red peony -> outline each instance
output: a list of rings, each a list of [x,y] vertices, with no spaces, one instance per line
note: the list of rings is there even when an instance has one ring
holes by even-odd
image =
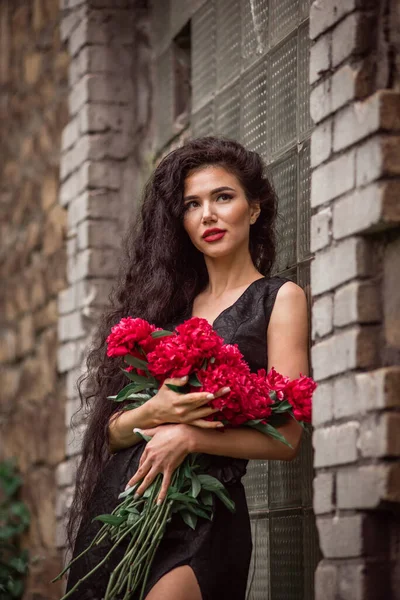
[[[158,342],[151,337],[151,333],[157,330],[155,326],[142,319],[138,318],[126,317],[128,318],[122,318],[120,322],[112,327],[111,332],[106,341],[107,345],[107,356],[114,357],[123,356],[127,354],[131,354],[135,356],[139,356],[136,346],[137,344],[146,351],[152,350]]]
[[[314,380],[311,378],[300,374],[299,378],[289,382],[286,387],[285,392],[286,398],[293,407],[293,413],[295,418],[300,421],[311,422],[312,395],[317,386]]]

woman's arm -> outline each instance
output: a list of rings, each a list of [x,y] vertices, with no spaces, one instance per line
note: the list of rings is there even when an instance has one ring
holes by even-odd
[[[273,367],[280,373],[292,379],[299,377],[300,373],[307,376],[309,371],[308,360],[308,316],[306,296],[302,288],[292,282],[286,282],[278,291],[267,332],[268,356],[268,371]],[[223,434],[219,432],[200,430],[193,426],[188,433],[190,452],[198,452],[242,458],[254,459],[293,460],[298,454],[303,429],[298,422],[290,418],[286,424],[276,428],[294,448],[289,448],[277,440],[256,430],[245,427],[225,430]]]
[[[132,429],[136,427],[141,429],[152,428],[160,424],[149,402],[145,402],[142,406],[128,411],[115,413],[110,418],[108,426],[108,447],[111,454],[119,450],[133,446],[142,440],[141,436],[134,434]]]

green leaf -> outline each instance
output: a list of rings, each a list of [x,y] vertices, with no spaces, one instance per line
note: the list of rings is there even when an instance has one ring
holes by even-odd
[[[136,383],[130,383],[120,390],[115,399],[115,401],[119,402],[125,400],[131,391],[132,393],[136,387]]]
[[[121,493],[119,494],[118,499],[121,499],[126,497],[130,495],[136,490],[140,483],[138,481],[137,483],[127,489]]]
[[[135,403],[131,403],[127,405],[123,406],[121,410],[125,411],[132,410],[136,408],[137,408],[143,404],[143,402],[137,402]]]
[[[280,441],[288,447],[293,448],[287,441],[283,435],[276,429],[268,423],[262,424],[264,423],[252,424],[249,425],[250,421],[243,425],[249,426]]]
[[[214,358],[216,357],[211,357],[210,359],[210,363],[213,364],[214,364],[216,359]]]
[[[201,474],[197,476],[199,480],[203,489],[215,492],[218,490],[224,490],[225,488],[223,484],[217,479],[216,478],[206,474]]]
[[[269,397],[275,402],[279,401],[278,400],[278,397],[276,391],[272,390],[274,391],[269,392]]]
[[[191,477],[192,484],[191,493],[193,497],[193,498],[197,498],[201,490],[201,483],[198,477],[195,472],[192,472]]]
[[[174,492],[176,493],[168,493],[167,496],[169,500],[176,500],[181,502],[185,504],[188,504],[197,503],[197,500],[194,498],[185,494],[178,492]]]
[[[211,520],[211,516],[209,512],[197,505],[193,505],[189,504],[186,509],[193,514],[199,516],[208,520]],[[209,510],[211,509],[206,509]]]
[[[166,384],[166,387],[177,393],[185,394],[186,393],[186,385],[184,386],[177,386],[173,384]]]
[[[275,404],[271,406],[272,411],[279,413],[288,411],[292,410],[292,406],[288,401],[284,400]]]
[[[219,490],[216,490],[215,493],[219,499],[223,502],[228,509],[233,513],[236,511],[236,506],[234,501],[228,496],[227,492],[223,492]]]
[[[183,520],[191,529],[195,530],[197,523],[197,516],[186,510],[183,510],[179,512]]]
[[[126,516],[120,516],[116,515],[104,514],[105,515],[100,515],[95,517],[93,520],[97,520],[103,523],[117,527],[118,527],[123,524],[126,520]]]
[[[127,525],[129,526],[133,525],[140,519],[141,515],[140,514],[130,513],[127,519]]]
[[[147,371],[148,367],[148,362],[128,354],[124,356],[124,361],[129,365],[133,366],[138,369]]]
[[[200,493],[200,499],[204,505],[208,506],[212,506],[213,504],[213,497],[211,492],[204,489],[202,489]]]
[[[201,368],[202,370],[206,370],[208,365],[208,359],[204,359],[203,364],[202,362]]]
[[[196,387],[202,387],[202,383],[199,380],[196,374],[192,374],[189,379],[188,382],[191,386]]]
[[[151,337],[155,339],[173,335],[175,335],[174,332],[173,332],[166,330],[158,330],[160,331],[155,331],[151,333]]]

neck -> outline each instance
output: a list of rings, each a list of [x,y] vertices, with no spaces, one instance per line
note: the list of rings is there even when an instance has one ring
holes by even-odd
[[[205,256],[205,260],[209,279],[206,290],[211,296],[218,297],[228,290],[242,287],[250,283],[262,275],[257,270],[251,258],[249,250],[245,251],[241,248],[236,254],[223,257],[214,258]]]

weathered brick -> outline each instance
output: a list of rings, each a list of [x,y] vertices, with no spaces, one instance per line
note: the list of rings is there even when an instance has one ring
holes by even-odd
[[[333,466],[342,464],[353,463],[357,460],[358,456],[357,445],[357,439],[359,428],[359,422],[353,421],[338,425],[318,429],[313,432],[313,444],[315,452],[314,457],[314,468]]]
[[[331,27],[340,20],[347,14],[353,11],[356,7],[356,0],[318,0],[318,2],[313,2],[310,8],[310,38],[314,39],[327,29]]]
[[[77,283],[77,305],[80,307],[96,306],[101,308],[109,304],[108,298],[111,291],[113,281],[110,279],[97,279],[91,278],[88,280],[82,280]]]
[[[326,558],[350,558],[360,556],[363,550],[363,525],[364,517],[360,514],[348,516],[340,516],[331,518],[327,517],[318,517],[317,520],[321,550]]]
[[[333,509],[334,480],[334,474],[330,472],[328,473],[317,473],[317,474],[313,481],[313,488],[314,492],[313,499],[313,506],[315,514],[330,513]]]
[[[80,367],[86,350],[86,342],[82,341],[71,341],[64,344],[59,345],[57,353],[57,360],[58,370],[63,373],[75,368]]]
[[[78,113],[79,122],[79,126],[81,133],[93,133],[111,130],[116,131],[126,131],[132,120],[132,112],[128,107],[99,104],[91,103],[83,105]]]
[[[325,295],[313,302],[312,311],[312,339],[314,340],[318,337],[322,337],[328,334],[332,331],[333,317],[333,295]]]
[[[80,311],[75,311],[66,315],[61,315],[58,320],[58,335],[60,342],[64,342],[81,338],[85,336],[87,332],[87,328],[83,322],[82,315]]]
[[[367,457],[371,457],[400,456],[400,438],[399,434],[400,428],[400,413],[382,413],[384,414],[372,415],[364,419],[360,429],[359,446],[362,456]]]
[[[108,190],[86,190],[73,200],[71,202],[68,208],[68,224],[70,229],[76,228],[79,223],[86,219],[114,219],[117,212],[119,204],[119,194]]]
[[[400,463],[390,463],[353,467],[339,470],[337,474],[337,506],[341,509],[369,509],[378,508],[383,501],[400,501]]]
[[[78,192],[82,192],[89,188],[100,188],[103,190],[119,190],[121,183],[121,171],[120,166],[117,162],[111,161],[106,161],[92,162],[88,161],[83,163],[78,173],[79,179],[78,188]]]
[[[328,159],[331,153],[332,145],[332,120],[328,119],[314,129],[312,133],[311,140],[310,165],[313,169],[321,163]]]
[[[80,369],[76,368],[68,371],[66,375],[66,394],[68,399],[75,399],[79,397],[79,393],[77,387],[78,379],[82,373]]]
[[[332,385],[333,391],[333,400],[332,404],[333,408],[333,415],[335,419],[340,419],[359,416],[360,408],[360,401],[357,392],[355,377],[355,373],[349,373],[342,376],[336,377],[333,381]]]
[[[371,44],[372,37],[370,34],[372,25],[367,17],[364,13],[356,12],[349,15],[340,23],[336,26],[332,33],[332,63],[334,67],[350,57],[366,51]]]
[[[358,400],[362,412],[398,407],[400,406],[400,366],[391,366],[378,369],[364,373],[360,373],[355,376]]]
[[[326,382],[320,382],[313,395],[312,420],[313,426],[316,427],[331,421],[333,418],[333,385],[331,381]]]
[[[356,368],[363,368],[372,367],[377,364],[378,356],[378,327],[368,326],[363,327],[355,327],[333,335],[329,338],[315,344],[311,349],[314,377],[318,380],[324,379]]]
[[[315,87],[312,90],[310,94],[310,115],[315,124],[317,124],[332,113],[331,79],[329,78],[324,80]]]
[[[120,227],[119,222],[114,220],[84,220],[78,225],[77,229],[78,251],[88,248],[120,248],[121,242],[119,233]]]
[[[380,231],[397,224],[400,223],[400,204],[398,200],[400,192],[400,181],[392,180],[372,183],[364,188],[358,188],[353,192],[335,203],[333,209],[333,235],[336,240],[350,235]]]
[[[79,173],[77,172],[72,174],[64,181],[60,187],[59,197],[59,201],[61,205],[65,207],[67,205],[78,195],[79,183]]]
[[[75,456],[81,453],[82,442],[85,430],[85,425],[80,425],[72,429],[68,429],[66,439],[66,447],[65,449],[67,457]]]
[[[60,315],[64,315],[71,312],[75,310],[76,306],[76,289],[74,286],[70,286],[62,290],[58,295],[58,311]]]
[[[338,571],[337,566],[333,564],[329,564],[325,559],[318,564],[315,574],[315,596],[316,600],[335,600],[337,599]]]
[[[365,100],[353,103],[336,113],[334,117],[334,129],[333,148],[335,152],[345,148],[380,130],[386,130],[394,132],[400,130],[400,94],[390,90],[380,90]]]
[[[315,207],[325,203],[339,196],[352,189],[355,183],[355,152],[351,151],[313,170],[312,174],[311,193],[311,206]]]
[[[56,475],[57,485],[60,487],[64,487],[72,485],[74,481],[76,475],[77,463],[77,459],[71,459],[66,461],[59,464],[56,468]]]
[[[368,275],[371,269],[371,263],[370,248],[367,243],[363,238],[353,237],[344,240],[338,244],[317,253],[311,265],[311,287],[314,295],[318,295],[330,290],[356,277],[362,277]]]
[[[310,237],[311,239],[310,244],[311,252],[315,252],[325,247],[330,243],[331,237],[331,222],[332,212],[330,206],[321,210],[311,217],[311,228]]]
[[[357,322],[362,323],[366,323],[378,321],[381,317],[380,299],[376,285],[369,281],[360,282],[359,280],[348,284],[336,291],[334,299],[334,303],[333,322],[336,327],[342,327]]]
[[[78,125],[78,121],[76,118],[72,118],[64,128],[62,133],[61,142],[61,147],[62,153],[69,149],[75,145],[78,139],[79,135]]]
[[[71,284],[87,277],[115,277],[117,266],[117,253],[114,249],[108,248],[99,248],[91,249],[89,248],[78,253],[68,261],[68,279]]]
[[[311,46],[310,51],[309,74],[309,80],[310,84],[313,84],[330,69],[331,63],[330,51],[331,39],[330,34],[326,34]]]
[[[357,81],[360,71],[359,67],[356,67],[348,65],[344,65],[333,74],[331,81],[331,101],[332,111],[335,111],[342,107],[350,101],[357,97]]]
[[[388,136],[381,134],[373,137],[357,147],[356,152],[356,186],[363,186],[383,176],[391,176],[400,175],[400,136]]]
[[[81,409],[81,403],[79,397],[74,398],[69,398],[66,403],[65,408],[65,426],[67,429],[78,425],[82,424],[85,417],[85,411]]]

